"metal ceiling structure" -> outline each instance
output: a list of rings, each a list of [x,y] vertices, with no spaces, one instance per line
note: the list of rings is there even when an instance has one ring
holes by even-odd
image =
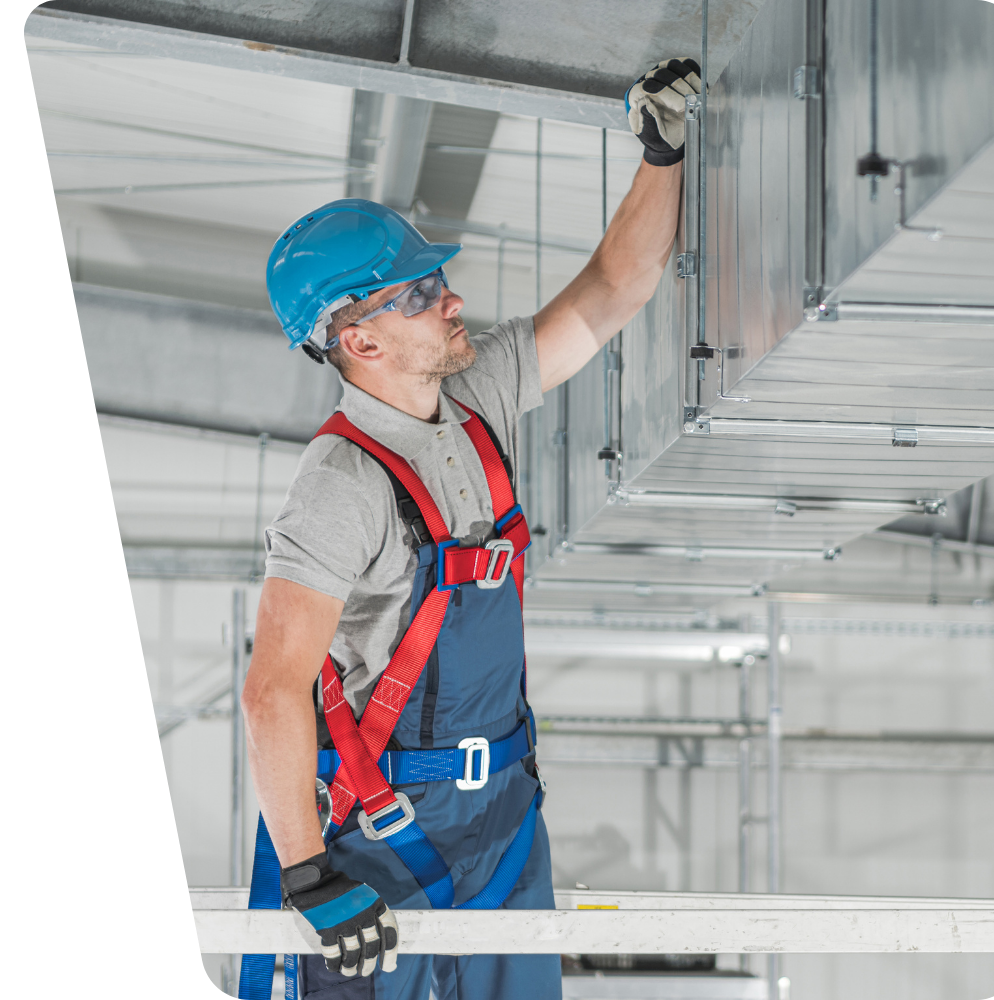
[[[295,6],[266,5],[248,10],[239,0],[151,0],[70,0],[42,5],[28,24],[29,35],[111,46],[133,53],[146,53],[342,85],[405,97],[605,127],[626,127],[621,93],[664,50],[692,54],[699,51],[700,13],[677,0],[637,0],[620,6],[605,0],[557,0],[536,5],[524,0],[374,0],[322,0],[309,6],[304,18]],[[714,4],[713,69],[719,72],[761,4],[726,0]]]
[[[611,346],[526,421],[523,489],[538,534],[531,565],[533,602],[554,609],[578,600],[615,608],[634,594],[655,606],[705,606],[724,596],[790,592],[791,574],[824,592],[843,544],[904,515],[892,530],[976,545],[977,532],[952,532],[943,500],[994,471],[988,376],[994,286],[987,280],[994,199],[987,162],[992,138],[986,10],[959,0],[939,19],[916,6],[916,20],[934,18],[927,60],[901,35],[909,29],[889,0],[881,0],[877,95],[870,100],[864,10],[852,0],[711,7],[701,202],[690,158],[683,243],[692,250],[700,213],[706,219],[699,274],[680,280],[674,259],[652,301]],[[366,193],[411,212],[430,238],[462,238],[468,247],[452,270],[477,329],[509,314],[532,312],[578,269],[626,185],[638,151],[625,134],[567,125],[550,120],[617,125],[623,85],[660,42],[645,23],[665,25],[666,45],[699,48],[700,12],[643,4],[585,3],[582,11],[472,3],[435,3],[321,4],[304,23],[275,8],[249,17],[240,4],[93,2],[46,4],[28,19],[36,79],[98,407],[104,413],[304,441],[339,396],[321,369],[288,366],[277,380],[260,270],[274,230],[317,198]],[[855,159],[870,147],[869,107],[877,108],[877,144],[898,166],[874,181],[855,177]],[[150,344],[169,341],[170,356],[154,366],[139,363]],[[722,349],[710,360],[687,359],[698,340]],[[552,48],[538,41],[553,26],[570,37]],[[927,65],[932,98],[918,102]],[[632,49],[629,17],[644,35]]]
[[[609,379],[579,375],[569,393],[567,458],[571,489],[562,495],[544,489],[542,522],[564,526],[549,535],[549,562],[535,573],[548,580],[680,581],[692,586],[766,584],[781,564],[837,555],[844,543],[891,520],[888,504],[903,503],[918,511],[918,524],[943,511],[942,499],[994,471],[994,421],[992,417],[994,286],[986,260],[994,251],[992,19],[982,4],[952,3],[937,20],[928,4],[910,11],[880,0],[881,50],[870,58],[865,6],[846,0],[800,4],[771,0],[762,9],[709,94],[702,125],[704,174],[699,182],[689,161],[684,244],[704,262],[680,281],[674,261],[650,304],[621,335],[621,393],[611,395]],[[880,119],[876,142],[890,161],[887,177],[856,177],[857,158],[871,147],[867,108]],[[590,452],[606,444],[624,457],[610,463],[610,483],[589,482]],[[870,95],[867,70],[875,58],[880,92]],[[619,409],[620,434],[599,413]],[[970,115],[946,116],[945,109],[969,104]],[[547,440],[538,465],[556,460]],[[698,224],[706,237],[700,250],[692,251]],[[935,25],[926,41],[919,34],[922,22]],[[918,100],[927,85],[935,100]]]

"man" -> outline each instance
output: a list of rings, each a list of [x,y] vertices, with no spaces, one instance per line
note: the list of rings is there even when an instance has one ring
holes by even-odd
[[[265,824],[281,869],[283,898],[320,934],[324,958],[305,955],[298,974],[304,1000],[357,998],[437,1000],[550,1000],[562,995],[558,956],[398,956],[397,922],[389,907],[553,908],[548,837],[539,811],[543,792],[535,766],[534,729],[525,698],[520,592],[527,527],[514,497],[518,418],[587,362],[652,296],[672,248],[678,220],[684,96],[701,88],[696,63],[673,59],[657,65],[625,95],[632,127],[647,148],[632,185],[595,253],[576,279],[531,319],[513,319],[470,339],[459,317],[463,300],[448,287],[441,268],[461,247],[426,243],[408,222],[384,206],[352,199],[332,203],[299,220],[276,242],[267,273],[271,301],[292,346],[339,369],[344,387],[343,402],[303,455],[285,504],[267,531],[267,569],[258,614],[252,663],[242,695],[251,768]],[[315,773],[331,790],[315,808]]]

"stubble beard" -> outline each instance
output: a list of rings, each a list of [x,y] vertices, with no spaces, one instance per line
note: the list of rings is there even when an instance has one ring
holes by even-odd
[[[457,316],[451,323],[447,331],[444,345],[434,351],[405,357],[403,367],[410,372],[419,374],[426,385],[441,382],[444,378],[463,372],[473,364],[476,358],[476,350],[468,339],[460,343],[460,348],[454,348],[452,334],[464,325]]]

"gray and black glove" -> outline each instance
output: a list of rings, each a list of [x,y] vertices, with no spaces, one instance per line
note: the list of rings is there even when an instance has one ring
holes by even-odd
[[[396,969],[399,934],[396,919],[380,896],[366,884],[353,881],[344,874],[331,868],[326,854],[322,853],[280,871],[284,900],[300,913],[319,933],[326,967],[344,976],[370,976],[375,969],[378,957],[383,972],[392,972]]]
[[[625,101],[630,127],[646,148],[642,157],[651,165],[664,166],[679,162],[684,156],[685,95],[701,93],[700,66],[691,58],[672,58],[659,63],[636,81],[625,94]]]

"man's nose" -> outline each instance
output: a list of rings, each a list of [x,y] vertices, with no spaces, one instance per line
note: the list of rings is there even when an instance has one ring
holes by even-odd
[[[461,297],[447,288],[443,288],[443,294],[441,304],[441,314],[446,320],[457,315],[465,303]]]

